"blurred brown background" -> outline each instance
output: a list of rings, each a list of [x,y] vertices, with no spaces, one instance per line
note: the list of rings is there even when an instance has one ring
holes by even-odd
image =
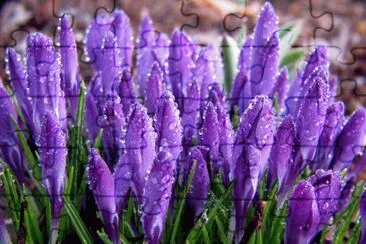
[[[247,33],[251,33],[259,10],[264,1],[250,1],[238,0],[84,0],[30,0],[8,1],[0,1],[0,76],[3,80],[7,79],[4,70],[4,55],[6,46],[16,46],[16,50],[22,53],[25,49],[25,40],[29,32],[40,31],[54,37],[59,15],[63,12],[71,13],[74,18],[74,25],[76,36],[81,54],[85,30],[90,21],[100,11],[111,11],[114,7],[121,8],[130,16],[135,35],[136,35],[142,12],[148,10],[158,31],[170,33],[174,27],[182,28],[191,35],[196,42],[202,44],[213,43],[220,46],[222,34],[228,34],[236,38],[242,30],[240,26],[247,25]],[[338,75],[341,83],[339,98],[345,101],[349,112],[360,106],[365,106],[366,100],[366,1],[338,0],[329,1],[301,0],[290,1],[286,0],[271,1],[274,6],[281,25],[295,19],[301,20],[303,24],[303,30],[294,46],[306,46],[318,44],[325,44],[329,46],[329,53],[332,61],[331,68],[332,72]],[[84,75],[88,77],[89,64],[81,63],[81,68]],[[309,51],[310,47],[304,50]]]

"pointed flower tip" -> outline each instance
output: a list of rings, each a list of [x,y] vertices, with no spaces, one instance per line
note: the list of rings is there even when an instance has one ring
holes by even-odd
[[[59,25],[61,29],[61,30],[70,29],[72,28],[73,23],[72,23],[73,21],[72,16],[66,13],[65,13],[61,16]]]

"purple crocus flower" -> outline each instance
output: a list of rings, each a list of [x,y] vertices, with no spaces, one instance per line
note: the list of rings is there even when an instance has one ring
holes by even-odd
[[[361,108],[355,111],[339,134],[336,141],[335,149],[334,155],[330,167],[334,169],[340,171],[346,168],[350,165],[357,154],[361,151],[364,138],[364,133],[366,130],[366,108]]]
[[[336,139],[343,124],[344,120],[344,106],[343,102],[336,102],[331,105],[327,110],[324,125],[319,139],[317,151],[316,161],[313,165],[317,168],[327,169],[334,152],[334,148]]]
[[[7,51],[8,56],[7,69],[9,73],[9,81],[13,91],[17,99],[18,105],[25,119],[26,124],[33,132],[34,130],[32,119],[32,106],[31,102],[27,96],[26,88],[27,86],[26,71],[23,64],[21,60],[21,56],[16,53],[13,48],[8,48]]]
[[[89,187],[93,192],[96,203],[100,212],[101,212],[106,231],[109,237],[113,243],[120,243],[119,238],[119,218],[117,212],[115,198],[115,190],[114,179],[112,174],[108,166],[100,156],[96,149],[92,148],[90,152],[88,166],[88,173]]]
[[[189,84],[187,90],[188,96],[184,100],[184,109],[180,111],[182,111],[182,124],[183,126],[184,140],[183,144],[186,150],[188,148],[194,143],[198,143],[198,127],[200,112],[200,102],[201,104],[200,95],[200,87],[198,83],[194,80],[193,82]]]
[[[104,110],[104,117],[100,123],[103,128],[103,134],[102,138],[103,142],[103,150],[105,154],[107,162],[110,167],[118,162],[123,151],[124,147],[124,128],[126,123],[124,114],[122,110],[122,105],[111,100],[106,103]]]
[[[163,93],[164,89],[163,78],[163,74],[160,68],[160,65],[156,62],[152,65],[152,69],[148,79],[146,93],[146,107],[148,111],[148,113],[152,115],[156,113],[159,98],[160,98]]]
[[[327,225],[333,215],[338,210],[337,205],[339,200],[341,196],[341,177],[340,173],[336,171],[334,172],[330,171],[318,170],[310,177],[309,182],[313,185],[315,192],[317,202],[319,211],[320,219],[320,224],[322,225]],[[320,225],[319,226],[318,230],[322,230]]]
[[[171,152],[173,159],[173,169],[176,170],[176,161],[178,158],[182,149],[181,145],[182,141],[182,127],[179,115],[179,111],[177,105],[174,101],[174,96],[167,90],[161,97],[159,101],[156,113],[154,119],[154,127],[157,134],[156,143],[156,147],[157,151],[162,151]]]
[[[274,138],[274,143],[271,149],[271,154],[269,158],[268,184],[272,185],[277,178],[279,184],[278,188],[282,189],[285,178],[288,172],[290,166],[293,162],[294,151],[296,144],[296,138],[295,125],[292,116],[289,115],[284,118],[281,124],[277,130],[276,134]]]
[[[236,225],[236,242],[240,241],[244,233],[244,219],[247,210],[257,190],[258,185],[265,168],[267,160],[270,154],[275,129],[274,114],[272,107],[272,102],[265,96],[256,96],[251,102],[242,117],[237,131],[235,137],[232,158],[231,180],[236,180],[236,184],[233,190],[233,195],[235,211]]]
[[[253,96],[262,94],[266,95],[270,95],[271,92],[275,83],[276,75],[279,62],[279,38],[278,19],[271,4],[267,2],[262,7],[254,32],[253,47],[251,54],[251,69],[250,82],[251,92]]]
[[[195,65],[193,58],[195,52],[193,44],[189,37],[185,33],[175,29],[172,34],[170,46],[169,51],[169,56],[168,60],[169,64],[169,79],[173,94],[177,103],[178,103],[178,107],[182,110],[183,103],[184,99],[187,95],[188,84],[190,84],[193,77],[193,72]]]
[[[115,185],[115,196],[117,211],[118,215],[125,208],[128,202],[129,196],[129,191],[131,187],[131,180],[132,176],[131,172],[131,168],[127,160],[126,154],[125,154],[120,157],[120,159],[115,168],[114,174],[113,174]]]
[[[75,121],[77,111],[79,92],[80,94],[81,77],[78,68],[78,56],[76,43],[74,35],[72,28],[72,23],[70,23],[66,14],[63,14],[60,20],[59,27],[60,28],[59,35],[59,39],[61,59],[61,88],[63,89],[66,98],[69,103],[67,107],[69,108],[69,116]]]
[[[273,88],[271,95],[271,97],[274,97],[276,94],[279,108],[279,114],[280,114],[284,111],[285,107],[286,97],[287,99],[287,94],[289,87],[288,76],[288,72],[287,68],[283,68],[280,72],[276,79],[276,82]]]
[[[132,38],[132,30],[130,25],[130,21],[127,15],[121,10],[116,10],[112,15],[108,14],[98,13],[95,18],[89,26],[86,34],[85,45],[86,49],[86,53],[92,63],[95,70],[101,70],[105,64],[102,52],[105,47],[103,44],[107,35],[111,32],[115,39],[115,43],[114,48],[119,51],[114,52],[118,57],[119,62],[113,62],[123,67],[130,67],[131,63],[133,49]]]
[[[286,102],[286,107],[288,108],[288,112],[295,117],[297,116],[298,108],[299,104],[301,104],[303,98],[304,92],[303,86],[307,79],[311,76],[314,71],[321,68],[324,72],[328,70],[329,66],[328,58],[327,53],[327,48],[323,46],[319,46],[311,52],[307,58],[307,62],[304,68],[299,72],[292,82],[291,86],[288,93],[288,98]],[[326,73],[326,80],[328,77]]]
[[[362,243],[366,243],[366,190],[362,195],[360,201],[360,207],[361,225],[361,233],[359,241],[360,244]]]
[[[39,149],[40,161],[42,176],[42,182],[49,196],[52,207],[52,215],[53,219],[52,228],[53,230],[57,229],[60,216],[63,205],[63,201],[62,197],[64,189],[66,170],[67,144],[66,137],[55,115],[47,112],[43,117],[39,141],[40,145]]]
[[[35,128],[33,134],[35,138],[39,135],[40,131],[41,122],[45,113],[50,112],[54,114],[59,122],[62,129],[66,130],[67,126],[66,104],[65,103],[64,93],[61,88],[60,63],[60,57],[54,47],[52,40],[43,34],[35,33],[29,36],[27,40],[27,70],[28,76],[27,80],[29,89],[29,95],[32,100],[33,123]]]
[[[101,102],[100,100],[103,99],[103,93],[101,85],[101,78],[100,73],[96,73],[90,82],[86,92],[85,105],[85,124],[87,135],[88,140],[93,144],[99,133],[101,126],[99,123],[99,117],[103,114]]]
[[[296,186],[289,200],[288,207],[288,212],[286,224],[286,231],[285,244],[306,244],[310,242],[317,232],[321,217],[316,199],[316,194],[315,189],[311,183],[307,181],[303,180]]]
[[[155,139],[156,135],[153,128],[152,121],[147,114],[146,108],[137,103],[132,106],[126,133],[126,139],[125,137],[127,163],[130,165],[132,177],[131,182],[131,188],[137,199],[138,204],[141,205],[143,200],[143,191],[148,173],[150,171],[156,154],[155,149]]]
[[[11,99],[6,90],[1,83],[0,88],[0,122],[1,126],[0,135],[0,156],[8,165],[17,178],[20,183],[23,183],[25,178],[25,170],[26,160],[21,150],[18,138],[16,134],[16,131],[11,121],[11,116],[16,122],[17,118],[17,115],[14,107],[12,103]]]
[[[129,70],[125,69],[124,71],[123,69],[122,77],[119,86],[119,95],[121,99],[121,102],[123,106],[123,111],[126,115],[129,113],[131,105],[136,103],[137,102],[137,98],[134,87],[133,82],[133,78],[131,73]]]
[[[214,174],[218,174],[220,170],[223,173],[223,165],[221,165],[221,161],[219,159],[219,125],[218,116],[216,112],[216,109],[213,104],[209,102],[206,107],[203,114],[202,133],[201,140],[201,144],[209,149],[209,156],[210,164],[213,169]]]
[[[194,218],[200,217],[205,208],[205,203],[207,199],[210,186],[210,179],[207,167],[207,164],[201,151],[199,147],[193,147],[188,156],[186,164],[185,175],[185,183],[186,181],[194,161],[196,161],[196,168],[195,173],[193,177],[190,189],[187,195],[187,202],[188,208],[193,211]]]
[[[302,167],[308,162],[314,159],[319,138],[322,131],[325,120],[328,104],[329,87],[321,75],[315,75],[311,76],[307,82],[309,83],[308,89],[300,107],[297,117],[296,122],[297,135],[300,141],[301,146],[300,150],[302,155]]]
[[[142,223],[145,235],[145,239],[152,244],[159,244],[164,230],[167,211],[168,211],[169,204],[172,194],[172,189],[174,181],[174,160],[171,154],[163,151],[161,151],[157,156],[152,167],[151,171],[146,182],[146,186],[144,190],[144,199],[142,219]]]

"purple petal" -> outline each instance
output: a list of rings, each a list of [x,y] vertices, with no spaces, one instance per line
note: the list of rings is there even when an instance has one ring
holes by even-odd
[[[274,143],[271,149],[271,153],[269,159],[269,170],[268,177],[269,185],[272,185],[276,179],[278,179],[279,185],[280,190],[283,186],[284,180],[289,171],[288,170],[293,162],[294,150],[296,143],[295,125],[292,117],[290,116],[285,117],[277,131],[274,139]]]
[[[354,179],[350,179],[343,185],[340,197],[338,201],[337,207],[337,211],[340,212],[344,210],[348,205],[349,204],[351,199],[352,199],[352,195],[354,191],[355,187],[355,181]]]
[[[39,143],[40,143],[39,151],[40,157],[40,162],[42,173],[42,182],[50,198],[51,203],[53,207],[53,218],[57,219],[60,217],[62,206],[63,208],[63,201],[62,197],[64,189],[64,184],[66,173],[67,142],[66,137],[58,122],[56,117],[50,113],[46,113],[42,121]]]
[[[173,94],[178,104],[179,108],[182,108],[183,103],[184,99],[182,99],[188,95],[187,91],[188,86],[191,82],[193,77],[193,70],[195,66],[193,59],[194,51],[192,47],[193,43],[185,33],[175,29],[173,32],[170,45],[168,63],[169,61],[169,79]]]
[[[320,76],[315,75],[307,82],[311,83],[302,102],[297,118],[296,123],[296,127],[299,140],[300,140],[302,157],[305,163],[310,161],[314,159],[315,154],[319,138],[322,131],[325,120],[328,103],[328,98],[329,92],[328,87],[325,80]]]
[[[65,14],[61,17],[59,25],[60,29],[59,36],[60,49],[61,59],[61,86],[65,94],[65,96],[70,103],[69,108],[70,115],[75,121],[78,104],[78,99],[80,91],[81,79],[79,72],[78,56],[76,43],[74,35],[72,28],[72,24],[68,19],[68,18]]]
[[[120,214],[121,212],[127,205],[129,197],[129,192],[131,185],[131,177],[132,179],[131,168],[129,164],[128,164],[126,155],[122,155],[118,163],[115,168],[114,174],[113,174],[115,186],[115,196],[117,209],[117,213]]]
[[[278,19],[271,4],[267,2],[263,6],[256,25],[254,32],[253,47],[251,55],[251,73],[250,78],[251,84],[250,84],[252,95],[269,95],[272,90],[275,83],[275,80],[279,63],[279,38],[278,34],[279,30],[277,25],[278,23]]]
[[[23,154],[20,147],[18,138],[14,127],[10,119],[11,116],[16,122],[17,116],[15,109],[12,103],[11,99],[7,92],[5,88],[0,86],[0,122],[1,126],[0,135],[0,157],[8,164],[12,171],[16,176],[19,182],[23,183],[25,179],[25,166],[27,163]]]
[[[186,176],[188,176],[194,161],[196,161],[196,168],[195,173],[193,177],[191,186],[187,196],[187,203],[188,207],[192,210],[195,218],[199,217],[205,209],[205,203],[207,199],[210,186],[210,180],[206,162],[203,156],[201,150],[197,147],[193,147],[188,157],[186,166],[188,166],[186,173]]]
[[[143,190],[145,186],[146,178],[147,174],[151,169],[156,153],[155,152],[155,139],[156,135],[152,125],[152,121],[149,117],[145,108],[141,104],[136,103],[132,108],[129,118],[126,134],[126,155],[128,164],[131,166],[132,178],[131,187],[133,192],[137,198],[137,201],[139,205],[142,203],[143,194]]]
[[[233,197],[235,200],[236,234],[236,240],[239,241],[242,237],[244,229],[244,219],[247,210],[257,190],[259,181],[263,173],[269,156],[275,129],[274,116],[272,106],[272,102],[265,96],[256,96],[251,102],[243,115],[242,115],[240,124],[235,136],[232,160],[233,163],[231,171],[231,180],[236,180],[236,184],[233,191]]]
[[[341,102],[336,102],[331,105],[327,110],[327,112],[324,124],[320,137],[319,136],[318,149],[316,159],[317,162],[315,163],[317,168],[322,168],[327,169],[329,165],[330,160],[333,156],[333,152],[337,136],[339,133],[344,121],[344,104]]]
[[[327,48],[323,46],[318,46],[307,58],[307,63],[305,67],[299,72],[292,82],[290,89],[288,93],[288,98],[286,102],[286,105],[289,111],[289,113],[295,116],[298,110],[298,103],[302,101],[303,95],[303,87],[306,80],[313,74],[316,69],[322,69],[325,73],[326,80],[328,77],[327,72],[329,67],[329,63],[327,53]]]
[[[294,192],[293,192],[288,204],[288,214],[286,224],[286,239],[285,243],[292,243],[296,244],[305,243],[303,244],[309,243],[316,233],[320,222],[320,215],[316,199],[316,195],[314,187],[307,181],[301,181],[295,188]]]
[[[173,158],[173,169],[176,170],[176,161],[182,149],[181,147],[182,139],[182,127],[179,115],[179,111],[177,105],[174,101],[173,95],[168,91],[161,96],[159,101],[156,113],[154,119],[154,128],[157,133],[156,144],[156,149],[159,151],[165,151],[171,153]]]
[[[237,105],[242,106],[238,109],[243,112],[244,112],[245,108],[244,103],[247,103],[247,100],[252,99],[248,97],[241,97],[242,93],[243,91],[244,93],[244,89],[247,90],[249,89],[248,85],[248,77],[249,73],[245,70],[240,70],[236,76],[235,78],[233,87],[231,93],[231,107],[232,111],[235,105]],[[245,99],[245,100],[243,104],[243,100]]]
[[[219,125],[218,116],[216,112],[216,109],[213,104],[209,102],[206,107],[203,113],[203,120],[202,129],[201,144],[209,149],[209,154],[210,164],[213,169],[215,174],[218,174],[221,169],[222,172],[223,167],[222,163],[219,159]]]
[[[115,195],[115,190],[114,179],[112,174],[108,166],[100,156],[97,151],[93,148],[90,152],[88,166],[88,174],[89,186],[92,191],[99,210],[101,212],[103,221],[106,228],[106,232],[113,243],[119,243],[119,218],[116,210]]]
[[[142,223],[145,235],[145,237],[149,243],[159,243],[163,233],[165,225],[167,211],[168,211],[169,204],[172,194],[172,189],[174,181],[173,169],[174,161],[171,154],[163,151],[161,151],[157,156],[152,167],[151,172],[148,177],[144,191],[144,204],[142,218]]]
[[[331,163],[331,167],[336,170],[340,171],[344,169],[349,167],[356,155],[361,151],[364,140],[364,137],[366,129],[366,108],[360,108],[351,116],[347,123],[341,131],[338,137],[337,137],[334,155]]]
[[[130,67],[132,62],[132,56],[134,48],[133,45],[133,35],[129,17],[127,15],[124,11],[120,10],[116,10],[113,14],[114,14],[114,19],[111,26],[111,30],[116,38],[118,48],[120,51],[121,60],[123,68],[124,67]]]
[[[134,88],[133,77],[130,71],[126,69],[123,72],[120,84],[119,85],[119,95],[121,99],[121,102],[123,106],[123,110],[124,114],[128,114],[130,110],[131,105],[136,103],[137,102],[137,98],[136,93]]]
[[[45,113],[48,112],[54,113],[62,128],[66,131],[67,125],[67,121],[66,108],[64,94],[61,88],[60,69],[60,57],[54,48],[52,40],[44,35],[39,33],[34,33],[29,36],[27,40],[27,70],[28,76],[27,80],[29,89],[29,96],[31,97],[32,101],[33,122],[35,126],[34,136],[37,137],[40,131],[41,122]]]
[[[194,80],[188,87],[187,91],[188,95],[184,100],[184,110],[182,110],[182,121],[184,137],[184,145],[186,149],[192,145],[193,141],[198,141],[198,125],[200,113],[200,102],[201,104],[200,95],[200,88],[199,84]]]
[[[309,182],[314,186],[320,217],[320,224],[325,225],[329,224],[330,218],[335,214],[338,209],[337,207],[338,201],[341,196],[341,177],[340,173],[336,171],[334,172],[330,171],[318,170],[314,175],[310,177]]]
[[[163,78],[163,74],[158,63],[156,61],[153,65],[150,75],[148,78],[148,80],[146,92],[146,105],[145,105],[147,109],[149,114],[155,114],[156,110],[157,110],[158,102],[159,99],[163,93],[164,89]]]
[[[6,244],[10,244],[13,243],[11,240],[10,236],[6,228],[6,225],[2,216],[0,214],[0,243]]]
[[[102,138],[103,144],[103,149],[109,166],[115,165],[119,160],[124,148],[124,132],[126,121],[125,123],[125,118],[124,114],[122,110],[122,105],[110,100],[106,104],[104,108],[104,116],[102,119],[101,124],[103,128],[103,134]]]
[[[253,42],[253,35],[249,35],[243,46],[241,48],[239,57],[238,68],[241,72],[243,69],[246,70],[250,69],[251,65],[251,53]]]
[[[139,38],[138,40],[139,44],[139,48],[152,47],[154,46],[156,39],[156,34],[155,29],[153,25],[153,21],[152,20],[148,14],[146,14],[143,18],[140,25],[139,34]]]

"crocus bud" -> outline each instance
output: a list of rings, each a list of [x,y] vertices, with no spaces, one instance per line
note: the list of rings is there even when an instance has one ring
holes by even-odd
[[[66,137],[59,124],[54,114],[46,113],[42,121],[39,143],[40,143],[39,151],[42,176],[42,182],[49,196],[52,207],[52,214],[54,223],[57,223],[59,219],[63,205],[63,201],[62,197],[64,189],[66,169],[67,145]],[[57,228],[57,224],[54,224],[53,228]]]
[[[115,168],[114,174],[113,174],[115,185],[115,196],[117,211],[118,215],[125,208],[128,202],[129,196],[129,192],[131,185],[131,179],[132,177],[130,164],[129,166],[126,155],[125,154],[120,157],[120,159]]]
[[[220,164],[222,163],[219,159],[219,125],[218,116],[215,107],[210,101],[207,105],[203,114],[202,134],[201,139],[201,145],[207,147],[209,150],[209,154],[210,164],[213,169],[214,174],[218,174],[220,170],[223,171],[223,165]]]
[[[236,225],[235,236],[236,234],[236,242],[240,241],[244,233],[244,220],[248,208],[257,190],[258,185],[265,168],[273,142],[273,138],[275,129],[274,114],[272,107],[272,102],[265,96],[256,96],[251,102],[243,115],[235,136],[232,159],[231,180],[236,180],[236,184],[233,190],[233,195],[235,211]]]
[[[316,69],[321,69],[325,72],[327,72],[329,67],[327,52],[327,48],[324,46],[319,46],[312,51],[306,59],[307,61],[305,66],[296,76],[292,82],[291,86],[288,93],[288,98],[286,102],[286,107],[288,108],[288,112],[295,117],[297,116],[298,108],[298,103],[301,103],[302,99],[305,94],[301,93],[305,82]],[[325,73],[326,77],[327,79],[327,75]]]
[[[330,167],[334,169],[340,171],[344,169],[349,167],[356,155],[361,151],[364,140],[366,128],[366,108],[361,108],[355,111],[341,131],[337,138],[333,156]]]
[[[279,38],[278,19],[271,4],[267,2],[262,7],[254,32],[253,47],[251,54],[251,67],[250,84],[252,95],[269,95],[272,90],[275,83],[276,76],[279,63]]]
[[[309,182],[313,185],[318,206],[320,218],[320,225],[325,225],[329,224],[330,218],[335,214],[338,209],[337,204],[341,196],[341,177],[340,173],[336,171],[334,172],[330,171],[318,170],[314,175],[310,177]],[[318,230],[320,230],[322,226],[319,226]]]
[[[49,112],[54,114],[62,127],[66,131],[67,123],[66,107],[64,93],[61,88],[60,67],[60,58],[54,47],[52,40],[43,34],[35,33],[29,36],[27,40],[27,71],[28,75],[27,78],[29,90],[29,95],[32,100],[33,123],[35,127],[34,135],[35,139],[39,135],[41,122],[45,113]]]
[[[78,99],[80,91],[81,79],[78,68],[79,67],[78,60],[78,56],[76,43],[74,35],[72,28],[72,24],[65,13],[60,19],[59,27],[60,29],[58,42],[59,40],[61,59],[61,88],[63,89],[66,98],[69,103],[68,109],[69,113],[68,115],[75,121],[77,111],[78,103]]]
[[[193,147],[190,153],[187,160],[185,176],[185,183],[186,181],[194,161],[196,161],[196,168],[195,173],[193,177],[190,189],[187,195],[187,202],[188,208],[193,211],[194,218],[200,217],[205,208],[205,203],[207,199],[210,186],[210,180],[206,162],[203,155],[201,151],[198,147]]]
[[[172,89],[172,91],[179,108],[181,109],[183,105],[184,99],[188,94],[187,89],[193,77],[193,71],[195,64],[193,60],[194,50],[193,43],[185,33],[175,29],[172,34],[170,46],[169,51],[169,56],[168,60],[169,64],[169,79]]]
[[[127,15],[124,11],[119,9],[119,10],[114,11],[113,16],[114,14],[114,19],[112,22],[111,26],[111,30],[116,38],[117,42],[117,45],[120,50],[121,60],[123,68],[124,67],[130,67],[132,63],[132,56],[134,48],[133,45],[133,34],[131,26],[129,17]]]
[[[162,70],[161,72],[160,65],[156,62],[155,62],[152,67],[151,73],[150,74],[148,78],[146,93],[146,106],[149,114],[153,115],[156,111],[159,99],[163,93],[164,89],[163,78]]]
[[[271,186],[277,178],[279,184],[278,188],[282,189],[285,178],[289,171],[290,165],[293,163],[294,149],[296,145],[296,138],[295,125],[292,116],[286,116],[277,130],[276,134],[274,138],[274,144],[272,145],[271,152],[269,159],[269,165],[268,182]]]
[[[137,199],[138,204],[141,205],[143,198],[143,190],[145,186],[146,177],[150,171],[156,154],[155,151],[155,139],[156,135],[152,125],[152,121],[149,117],[145,108],[137,103],[132,106],[126,133],[126,153],[127,161],[131,168],[132,177],[131,182],[131,188]]]
[[[98,72],[91,80],[86,92],[85,105],[85,124],[87,135],[88,140],[93,144],[99,133],[101,126],[98,119],[103,113],[101,103],[100,101],[103,96],[101,85],[101,77]]]
[[[249,94],[249,96],[250,97],[245,97],[244,94],[248,94],[251,92],[247,91],[244,93],[244,90],[248,90],[249,90],[248,75],[250,74],[248,71],[244,70],[240,70],[237,74],[235,78],[233,87],[231,93],[231,109],[232,111],[235,105],[240,106],[239,109],[240,111],[244,111],[246,107],[245,106],[244,104],[246,104],[248,100],[252,99],[251,98]]]
[[[20,146],[16,131],[11,121],[11,116],[16,122],[17,116],[16,112],[10,97],[6,91],[6,89],[0,85],[0,122],[1,126],[0,135],[0,155],[3,160],[8,164],[12,171],[16,176],[19,182],[23,183],[25,178],[25,167],[26,163],[25,157],[22,152]]]
[[[317,232],[320,221],[320,215],[316,199],[316,195],[315,190],[313,186],[310,182],[303,180],[296,186],[289,200],[288,207],[288,212],[286,224],[286,235],[285,244],[306,244],[310,242]]]
[[[93,193],[98,208],[102,215],[102,217],[108,237],[112,240],[113,243],[120,243],[119,238],[119,218],[116,210],[114,178],[108,166],[100,156],[97,151],[93,148],[90,152],[88,166],[88,174],[89,186]]]
[[[327,110],[324,125],[321,134],[319,138],[316,160],[314,167],[319,168],[327,169],[329,165],[330,161],[333,156],[335,143],[337,136],[339,133],[344,121],[344,106],[343,102],[336,102],[331,105]]]
[[[240,53],[239,57],[238,68],[240,71],[244,69],[245,70],[247,70],[251,68],[251,53],[253,42],[253,35],[249,35],[247,39],[243,45],[241,47]]]
[[[283,68],[279,74],[276,79],[276,82],[273,88],[271,95],[271,97],[275,97],[273,96],[277,95],[277,99],[280,113],[285,110],[285,104],[289,87],[288,76],[288,72],[287,68]]]
[[[184,109],[180,111],[182,111],[182,121],[184,137],[184,142],[185,152],[193,143],[193,141],[198,141],[198,127],[200,111],[200,104],[201,102],[199,98],[200,96],[200,87],[198,83],[194,80],[193,82],[189,84],[188,89],[188,96],[184,100]]]
[[[171,154],[163,151],[161,151],[157,156],[155,160],[150,173],[146,182],[146,186],[144,190],[144,204],[142,218],[142,223],[145,235],[145,239],[147,239],[148,243],[155,244],[159,244],[164,230],[167,212],[172,194],[172,189],[174,181],[174,175],[173,162],[174,160]]]
[[[133,78],[131,73],[129,70],[125,69],[122,74],[122,77],[119,86],[119,95],[121,99],[121,102],[123,106],[123,110],[124,114],[128,114],[130,110],[131,105],[137,102],[137,98],[133,83]]]
[[[314,159],[319,138],[322,131],[326,115],[328,104],[328,100],[329,90],[328,86],[325,81],[321,75],[313,75],[307,82],[310,84],[308,89],[300,107],[296,121],[297,136],[298,136],[301,146],[301,151],[303,160],[302,167],[308,162]]]
[[[25,119],[27,126],[34,132],[34,127],[32,119],[32,105],[26,91],[27,83],[26,76],[26,72],[20,56],[11,48],[7,48],[7,69],[9,73],[9,81],[15,95],[17,99],[18,105]]]
[[[146,13],[143,17],[141,23],[140,22],[139,35],[138,41],[139,45],[139,48],[144,48],[151,47],[155,44],[156,38],[156,34],[155,29],[153,25],[153,22],[149,15]]]
[[[362,195],[360,201],[360,207],[361,225],[361,233],[359,241],[359,243],[366,243],[366,190]]]
[[[122,105],[110,100],[106,104],[104,110],[104,115],[100,123],[103,128],[103,134],[102,138],[103,142],[103,150],[105,154],[107,162],[110,167],[118,162],[123,151],[124,147],[124,129],[126,123],[125,121],[125,117],[122,110]]]
[[[181,147],[182,139],[182,127],[179,115],[179,111],[177,105],[174,101],[173,95],[168,91],[163,94],[158,102],[158,105],[154,120],[154,128],[157,133],[156,144],[156,150],[161,151],[171,152],[173,159],[173,169],[176,170],[176,162],[182,149]]]

